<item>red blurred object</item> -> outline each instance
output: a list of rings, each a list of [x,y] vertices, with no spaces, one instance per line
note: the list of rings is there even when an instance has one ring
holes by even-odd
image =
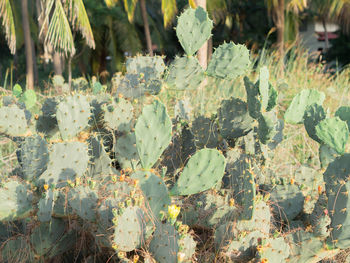
[[[316,32],[316,33],[318,36],[318,41],[325,41],[325,32]],[[330,32],[328,32],[328,38],[329,40],[338,38],[339,36],[338,34]]]

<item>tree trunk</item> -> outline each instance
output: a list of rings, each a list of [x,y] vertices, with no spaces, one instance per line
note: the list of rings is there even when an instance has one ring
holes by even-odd
[[[150,56],[153,56],[152,42],[150,32],[148,20],[147,16],[147,12],[145,0],[140,0],[140,4],[143,21],[144,25],[144,29],[147,46],[147,49]]]
[[[329,40],[327,26],[325,19],[323,17],[322,22],[324,30],[325,40],[325,52],[327,52],[329,48]]]
[[[285,41],[284,37],[285,25],[285,0],[278,0],[278,6],[275,6],[275,21],[277,32],[277,46],[279,55],[280,63],[280,69],[281,77],[284,77],[284,54],[285,56],[284,47]]]
[[[26,64],[27,74],[26,79],[27,83],[26,88],[29,89],[34,89],[34,62],[33,57],[35,57],[34,51],[33,49],[31,35],[29,23],[28,4],[28,0],[23,0],[21,1],[23,26],[24,40],[25,46]]]
[[[202,66],[204,70],[207,68],[208,58],[208,42],[207,40],[199,50],[198,49],[197,55],[200,65]],[[205,11],[206,9],[206,0],[195,0],[197,6],[202,7]]]
[[[63,75],[63,64],[61,55],[57,52],[53,51],[53,61],[54,71],[55,75]]]
[[[33,63],[34,75],[34,81],[35,85],[38,85],[39,83],[39,79],[38,68],[37,63]],[[34,61],[36,61],[36,55],[35,48],[35,44],[33,39],[31,39],[31,44],[33,52],[32,54],[33,60]]]

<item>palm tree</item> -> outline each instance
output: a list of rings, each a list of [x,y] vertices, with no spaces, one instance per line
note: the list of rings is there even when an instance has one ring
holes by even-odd
[[[0,3],[0,16],[2,19],[2,24],[5,30],[5,34],[7,41],[9,47],[12,54],[15,54],[16,50],[16,35],[14,19],[11,5],[10,0],[1,0]]]
[[[297,14],[305,9],[307,5],[307,0],[267,0],[268,11],[272,16],[273,22],[275,23],[277,34],[277,46],[279,54],[281,58],[282,63],[284,55],[285,37],[285,12],[291,12]]]
[[[32,43],[31,33],[29,23],[28,2],[28,0],[22,0],[21,4],[22,10],[22,21],[23,25],[24,41],[25,46],[26,64],[27,75],[26,78],[27,89],[34,89],[34,71],[35,55],[34,46]]]
[[[161,0],[161,6],[164,19],[164,28],[170,25],[177,12],[176,0]],[[147,12],[146,4],[146,0],[139,0],[140,2],[141,13],[143,21],[145,37],[146,38],[147,50],[150,55],[153,56],[153,52],[151,35],[150,30]],[[135,10],[138,0],[124,0],[124,8],[127,13],[129,21],[133,23]],[[109,7],[113,7],[119,0],[105,0],[106,5]]]
[[[329,42],[327,26],[327,22],[332,21],[338,22],[342,25],[344,29],[349,30],[350,22],[350,0],[311,0],[311,4],[310,6],[311,10],[314,14],[322,23],[324,28],[325,38],[325,50],[329,50]]]
[[[45,36],[45,46],[52,46],[54,50],[67,55],[73,56],[75,53],[74,41],[71,29],[71,25],[75,31],[80,31],[87,43],[91,48],[95,48],[95,44],[91,28],[87,14],[82,0],[69,0],[65,1],[59,0],[47,0],[42,2],[44,3],[40,19],[42,23],[40,35]],[[34,88],[34,54],[34,50],[30,33],[28,7],[28,0],[22,0],[22,14],[24,34],[26,50],[27,72],[27,88],[31,89]],[[10,0],[0,0],[0,16],[2,19],[2,24],[5,29],[6,38],[12,54],[14,54],[16,50],[16,35],[14,19]]]
[[[94,49],[95,48],[95,44],[88,16],[86,12],[84,4],[82,0],[70,0],[66,1],[58,0],[46,0],[44,8],[43,6],[42,14],[44,18],[40,34],[45,34],[45,45],[52,45],[55,50],[66,55],[74,56],[75,52],[74,40],[71,27],[76,31],[79,31],[85,39],[88,46]]]

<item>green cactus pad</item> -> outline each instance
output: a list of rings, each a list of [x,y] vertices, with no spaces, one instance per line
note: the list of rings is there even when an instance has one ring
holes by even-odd
[[[313,233],[315,237],[326,238],[330,235],[329,224],[330,226],[331,220],[327,209],[327,205],[328,201],[326,195],[321,195],[317,201],[317,202],[314,209],[309,217],[310,223],[313,229]]]
[[[250,64],[250,59],[249,50],[243,45],[231,43],[225,43],[221,45],[217,48],[213,54],[208,66],[207,70],[207,74],[214,77],[219,78],[230,80],[236,79],[236,78],[245,73],[245,71],[249,68]]]
[[[259,240],[265,237],[265,235],[259,231],[245,232],[241,233],[236,230],[233,222],[229,222],[222,225],[217,228],[216,229],[214,237],[215,246],[217,251],[225,255],[226,261],[231,262],[247,262],[251,256],[253,252],[253,248],[258,245],[258,240]]]
[[[286,236],[286,241],[288,241],[290,246],[290,255],[287,262],[294,263],[304,262],[309,263],[316,263],[321,261],[326,258],[331,258],[340,251],[338,250],[328,250],[325,248],[325,244],[323,240],[314,236],[313,233],[310,233],[303,230],[299,230]]]
[[[133,118],[134,115],[133,110],[134,110],[132,104],[128,101],[122,98],[115,98],[115,99],[111,104],[105,105],[103,106],[104,112],[104,120],[108,128],[119,131],[120,132],[130,132],[131,128],[132,128]]]
[[[342,120],[347,122],[348,128],[350,132],[350,106],[342,106],[338,108],[335,114],[335,116],[340,118]]]
[[[266,109],[268,105],[269,99],[269,71],[267,67],[268,66],[262,66],[264,67],[260,68],[259,85],[259,91],[261,98],[261,104],[263,109]]]
[[[322,169],[323,168],[327,168],[329,164],[330,163],[334,161],[338,155],[338,153],[334,149],[329,146],[325,144],[321,144],[319,148],[319,157]]]
[[[191,234],[187,233],[187,234],[180,236],[180,238],[178,241],[179,248],[179,252],[183,254],[184,255],[182,263],[183,262],[189,262],[187,263],[193,262],[193,257],[195,254],[196,250],[196,246],[197,244]]]
[[[49,159],[48,149],[46,140],[41,137],[37,135],[36,136],[26,137],[23,142],[21,142],[19,151],[20,153],[20,158],[19,162],[22,166],[22,170],[24,174],[24,178],[27,180],[34,181],[38,177],[46,170]]]
[[[140,247],[144,243],[145,227],[144,215],[140,207],[126,207],[122,214],[116,217],[116,225],[114,229],[114,234],[113,241],[119,251],[128,252]]]
[[[6,242],[2,243],[3,246],[0,247],[0,258],[2,262],[10,263],[15,262],[35,262],[34,255],[32,249],[25,236],[18,236],[18,237],[6,241]]]
[[[201,84],[205,77],[204,72],[198,61],[196,57],[176,57],[174,61],[170,65],[167,74],[166,82],[170,88],[180,90],[196,89]]]
[[[315,103],[319,105],[322,105],[325,99],[325,94],[316,90],[314,90],[304,89],[294,97],[286,112],[284,116],[285,121],[288,123],[295,124],[302,123],[303,121],[304,115],[307,108],[309,106]]]
[[[24,110],[20,109],[17,105],[10,105],[12,106],[5,107],[1,107],[0,110],[0,132],[12,137],[21,136],[25,135],[28,130],[28,128]]]
[[[56,198],[56,192],[51,189],[48,189],[43,195],[43,197],[39,200],[38,205],[38,209],[37,216],[39,221],[44,222],[49,222],[51,219],[51,217],[54,205],[54,201]]]
[[[127,73],[124,77],[118,76],[118,80],[116,96],[122,95],[122,96],[126,98],[133,99],[141,97],[145,94],[145,85],[144,81],[143,76],[139,74],[135,74]]]
[[[34,90],[26,90],[22,95],[20,99],[21,102],[25,103],[26,109],[30,109],[36,105],[37,99],[36,94]]]
[[[20,85],[19,84],[15,84],[15,85],[12,90],[13,97],[14,96],[18,98],[20,97],[22,93],[22,89]]]
[[[316,134],[316,127],[320,122],[326,118],[326,114],[322,106],[317,104],[313,104],[309,106],[306,109],[304,116],[304,125],[307,132],[310,137],[316,141],[320,143],[321,143],[321,141]]]
[[[275,216],[281,220],[291,220],[295,218],[303,209],[304,201],[304,197],[298,186],[294,184],[287,184],[285,185],[277,185],[270,191],[273,210]]]
[[[247,231],[250,232],[254,231],[258,231],[266,237],[268,237],[271,229],[271,220],[273,220],[273,218],[271,214],[269,205],[265,202],[261,200],[261,196],[257,196],[256,200],[254,200],[254,209],[250,209],[252,210],[251,217],[249,220],[245,220],[244,219],[241,214],[240,219],[244,220],[238,220],[236,222],[236,230],[243,233]]]
[[[213,22],[209,18],[207,12],[203,8],[199,7],[195,9],[190,8],[186,10],[181,15],[178,20],[176,31],[177,37],[183,48],[188,56],[191,56],[196,53],[211,36],[211,31],[213,27]]]
[[[234,206],[229,206],[228,195],[222,196],[217,193],[213,193],[210,191],[191,196],[187,199],[183,206],[182,215],[181,219],[186,225],[193,226],[197,226],[205,228],[209,228],[214,227],[221,222],[223,222],[234,219],[238,213],[238,209]]]
[[[167,211],[168,205],[170,205],[170,199],[168,191],[166,186],[161,178],[150,172],[145,172],[139,171],[133,174],[132,174],[131,178],[134,179],[139,180],[141,189],[144,193],[147,207],[149,206],[153,214],[152,218],[160,218],[160,210]]]
[[[128,168],[136,168],[140,162],[140,160],[136,145],[136,140],[135,133],[133,132],[124,135],[118,138],[114,149],[116,154],[116,158],[123,169]]]
[[[84,220],[93,221],[96,219],[96,209],[98,198],[96,191],[95,191],[90,188],[89,187],[81,185],[71,189],[68,193],[68,202],[71,207],[72,207],[74,212]]]
[[[261,260],[265,259],[267,263],[268,262],[278,263],[282,263],[286,262],[286,258],[288,258],[290,254],[290,248],[288,244],[285,241],[283,237],[278,237],[280,238],[269,238],[262,241],[262,245],[261,252],[258,252],[257,258]]]
[[[252,128],[253,122],[254,120],[249,116],[247,104],[241,100],[237,98],[232,98],[228,100],[223,100],[219,109],[218,110],[218,120],[220,133],[226,140],[235,139],[241,137],[247,134]]]
[[[64,97],[66,98],[58,104],[57,109],[56,116],[58,123],[59,128],[62,138],[65,140],[71,139],[75,137],[88,126],[89,119],[91,114],[90,105],[86,97],[82,95],[76,94],[76,95]]]
[[[331,224],[330,228],[332,229],[331,234],[329,240],[331,242],[335,241],[334,245],[339,248],[344,249],[350,246],[350,219],[349,215],[350,205],[348,193],[350,190],[350,183],[349,179],[350,169],[350,154],[346,154],[339,157],[330,163],[327,169],[324,174],[324,180],[326,184],[326,192],[328,199],[328,209],[331,219]]]
[[[218,133],[217,124],[209,118],[203,117],[204,116],[199,116],[193,120],[191,128],[191,132],[192,132],[195,138],[195,143],[197,147],[197,148],[201,149],[205,147],[208,148],[216,148],[218,145]]]
[[[0,204],[1,202],[0,211],[0,221],[13,221],[11,220],[26,218],[29,214],[33,212],[34,207],[32,205],[33,194],[30,191],[30,187],[24,183],[22,183],[14,179],[4,183],[0,187]]]
[[[179,178],[171,190],[171,195],[189,195],[201,192],[209,189],[215,186],[223,178],[226,162],[225,158],[218,150],[212,149],[202,149],[195,154],[191,157]]]
[[[174,108],[175,119],[176,118],[184,120],[190,120],[191,118],[191,114],[192,108],[190,102],[188,98],[186,98],[182,100],[178,100]]]
[[[278,121],[276,113],[272,111],[269,112],[263,113],[262,113],[258,120],[259,125],[258,126],[258,136],[261,143],[266,144],[271,141],[276,134],[277,132],[275,128]]]
[[[137,148],[141,161],[142,166],[144,169],[148,169],[152,167],[157,161],[163,152],[167,147],[171,141],[172,124],[165,107],[160,101],[156,100],[150,105],[144,107],[141,115],[138,119],[135,127],[136,143]]]
[[[57,143],[52,145],[49,154],[49,163],[47,169],[39,178],[39,182],[49,184],[54,184],[58,187],[66,185],[67,180],[75,181],[75,176],[81,177],[86,171],[88,166],[89,159],[88,152],[88,147],[85,143],[77,142],[64,142],[62,143]]]
[[[322,174],[321,174],[316,170],[312,168],[305,166],[301,166],[295,173],[295,181],[299,186],[300,190],[307,199],[305,199],[304,204],[304,212],[308,214],[312,212],[319,197],[319,190],[324,190],[324,184]]]
[[[112,174],[112,161],[107,153],[105,149],[102,141],[100,141],[98,136],[94,136],[89,138],[89,150],[90,162],[88,167],[88,171],[87,175],[93,178],[100,176],[101,174],[105,175],[106,174]]]
[[[77,244],[78,240],[79,233],[77,231],[73,230],[72,230],[69,232],[64,234],[56,244],[54,244],[48,255],[49,258],[52,258],[56,256],[61,255],[66,252],[70,250]]]
[[[247,101],[249,114],[252,118],[257,119],[258,119],[261,114],[261,102],[259,96],[259,90],[254,83],[252,83],[248,77],[244,77],[244,82],[247,95]]]
[[[55,219],[53,218],[50,222],[46,223],[42,223],[34,229],[30,237],[30,241],[35,251],[36,255],[42,256],[49,252],[52,247],[57,243],[59,239],[63,236],[65,228],[65,224],[63,220],[59,219]]]
[[[128,73],[135,74],[143,74],[144,76],[145,81],[148,82],[155,79],[160,79],[165,69],[165,66],[163,58],[159,56],[136,56],[138,57],[127,58],[126,63],[126,69]]]
[[[155,232],[149,246],[149,250],[155,258],[157,262],[162,263],[177,263],[177,254],[179,250],[178,240],[179,236],[174,226],[167,224],[157,223]]]
[[[315,127],[316,135],[321,141],[329,146],[335,150],[340,154],[343,154],[345,150],[345,146],[347,142],[349,135],[349,131],[346,122],[341,120],[339,117],[334,117],[332,118],[328,118],[323,120]]]

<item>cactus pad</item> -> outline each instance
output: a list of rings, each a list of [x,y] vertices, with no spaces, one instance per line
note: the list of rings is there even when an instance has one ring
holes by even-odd
[[[224,174],[226,163],[224,156],[217,150],[213,149],[202,149],[195,154],[191,157],[179,178],[171,190],[171,195],[188,195],[198,193],[209,189],[215,186],[219,182],[220,182]]]
[[[224,43],[217,48],[213,54],[208,66],[207,70],[207,74],[214,77],[223,79],[232,80],[236,78],[245,73],[250,65],[250,59],[249,50],[243,45],[237,45],[232,42],[228,43]]]
[[[77,94],[73,96],[68,96],[62,101],[58,104],[57,109],[56,116],[58,123],[59,128],[61,135],[64,140],[71,139],[76,136],[88,126],[89,118],[91,114],[90,108],[90,104],[85,96]]]
[[[195,9],[188,8],[178,19],[178,22],[176,30],[177,37],[183,48],[188,56],[193,56],[211,36],[211,31],[213,27],[213,22],[209,18],[207,12],[203,8],[199,7]]]
[[[294,97],[286,112],[284,116],[286,122],[288,123],[295,124],[302,123],[305,112],[307,109],[307,107],[315,103],[319,105],[322,105],[324,100],[325,100],[325,94],[316,90],[312,90],[307,89],[303,90]]]
[[[143,168],[148,169],[152,167],[157,161],[163,152],[167,147],[171,141],[171,136],[172,126],[171,121],[167,113],[164,105],[157,100],[150,105],[144,107],[141,115],[138,119],[135,127],[136,143],[137,148],[141,162]]]

